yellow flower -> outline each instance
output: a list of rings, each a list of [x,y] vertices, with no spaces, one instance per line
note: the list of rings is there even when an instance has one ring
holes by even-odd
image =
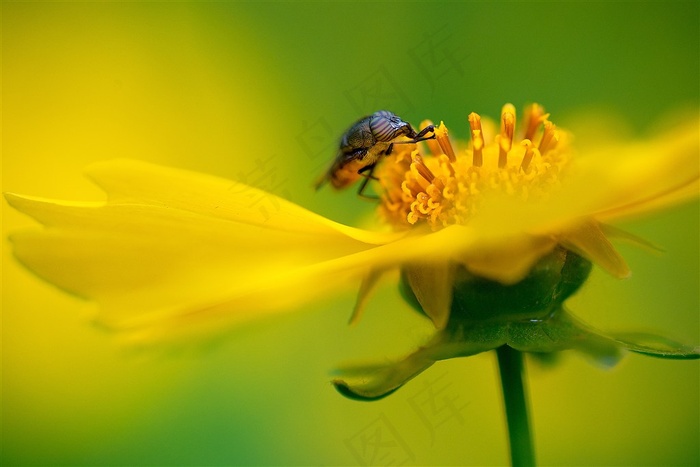
[[[380,211],[389,223],[399,229],[430,231],[451,231],[452,244],[443,246],[444,257],[436,258],[427,252],[418,267],[407,269],[412,288],[422,297],[435,303],[421,303],[438,327],[447,322],[451,289],[441,286],[458,265],[463,265],[474,274],[506,284],[513,284],[523,279],[537,261],[559,245],[583,255],[616,277],[625,278],[631,272],[608,238],[617,236],[643,244],[642,240],[611,227],[606,223],[690,199],[698,196],[698,120],[689,121],[649,141],[633,143],[609,143],[577,155],[570,132],[555,127],[541,106],[534,104],[526,109],[522,124],[518,129],[514,107],[508,103],[502,109],[500,127],[472,112],[468,118],[472,138],[468,147],[455,152],[444,123],[437,128],[435,140],[429,142],[430,156],[405,146],[399,147],[380,168],[379,179],[384,190]],[[597,135],[578,135],[593,138]],[[449,262],[435,260],[449,258]]]
[[[421,307],[440,330],[448,324],[455,274],[462,268],[477,277],[510,286],[526,279],[537,263],[563,249],[587,258],[619,277],[627,276],[628,268],[607,237],[619,235],[635,239],[607,226],[610,221],[677,203],[698,195],[698,123],[696,119],[644,142],[602,145],[585,154],[576,154],[571,134],[555,127],[537,104],[526,109],[523,125],[517,125],[513,106],[504,106],[499,130],[475,114],[469,116],[471,143],[454,147],[443,124],[439,126],[427,154],[415,145],[396,145],[394,153],[383,162],[377,174],[383,192],[379,210],[393,232],[373,232],[341,225],[270,194],[230,180],[129,160],[114,160],[91,166],[87,173],[108,194],[107,201],[92,203],[57,201],[7,194],[8,203],[42,223],[44,228],[12,234],[15,256],[37,275],[71,293],[96,301],[101,309],[96,321],[135,342],[169,340],[192,334],[207,336],[243,322],[297,309],[310,301],[362,283],[355,319],[375,281],[383,272],[400,267]],[[261,199],[269,208],[259,209]]]

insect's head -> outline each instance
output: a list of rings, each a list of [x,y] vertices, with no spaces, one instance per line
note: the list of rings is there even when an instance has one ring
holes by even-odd
[[[374,117],[378,117],[379,120],[390,125],[392,136],[396,137],[403,135],[410,137],[414,137],[415,132],[409,123],[403,120],[399,116],[389,111],[384,110],[375,112]]]

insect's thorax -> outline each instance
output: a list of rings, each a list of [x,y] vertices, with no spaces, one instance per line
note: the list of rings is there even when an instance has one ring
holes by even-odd
[[[382,155],[384,155],[391,144],[391,142],[376,142],[372,147],[367,150],[367,154],[363,157],[361,159],[366,165],[370,165],[375,163],[379,160]]]

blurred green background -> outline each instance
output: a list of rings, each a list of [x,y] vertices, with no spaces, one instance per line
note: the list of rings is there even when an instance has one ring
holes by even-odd
[[[356,224],[373,210],[353,193],[314,192],[310,186],[333,155],[339,136],[355,118],[383,107],[416,124],[423,119],[444,120],[457,138],[467,138],[467,113],[497,116],[503,103],[542,102],[556,123],[590,109],[627,121],[627,127],[610,127],[611,134],[652,135],[663,116],[699,106],[699,2],[463,3],[138,3],[2,3],[3,191],[72,199],[101,199],[103,195],[80,174],[85,164],[114,157],[129,157],[238,179],[274,192],[339,221]],[[399,356],[421,344],[431,328],[402,304],[391,285],[381,290],[358,327],[346,326],[354,297],[344,296],[274,322],[248,327],[215,349],[135,355],[118,347],[111,336],[89,326],[93,305],[66,295],[33,277],[12,260],[6,234],[34,223],[3,204],[2,465],[501,465],[509,459],[494,356],[489,354],[440,363],[385,400],[369,404],[345,400],[329,385],[330,371],[341,362],[365,357],[379,360]],[[613,370],[601,370],[578,356],[565,354],[556,368],[528,367],[538,459],[544,465],[699,465],[700,365],[696,362],[660,361],[632,354]],[[596,271],[586,288],[569,304],[577,315],[601,328],[657,330],[689,342],[699,343],[698,202],[622,226],[665,248],[663,256],[620,246],[635,274],[623,283]],[[576,134],[586,142],[601,135]]]

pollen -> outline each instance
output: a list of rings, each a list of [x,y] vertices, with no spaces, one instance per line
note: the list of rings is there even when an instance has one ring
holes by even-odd
[[[468,115],[469,142],[463,145],[454,143],[444,122],[435,127],[435,139],[426,141],[426,148],[413,146],[396,148],[380,168],[377,175],[383,190],[379,211],[387,221],[399,229],[424,224],[435,230],[454,224],[467,224],[480,207],[480,202],[488,192],[497,192],[525,200],[548,197],[559,182],[559,178],[566,170],[571,158],[568,134],[554,125],[540,105],[534,104],[527,107],[523,113],[521,126],[517,126],[515,106],[507,104],[501,109],[500,124],[484,120],[475,112]],[[421,123],[421,128],[433,123],[427,120]]]

